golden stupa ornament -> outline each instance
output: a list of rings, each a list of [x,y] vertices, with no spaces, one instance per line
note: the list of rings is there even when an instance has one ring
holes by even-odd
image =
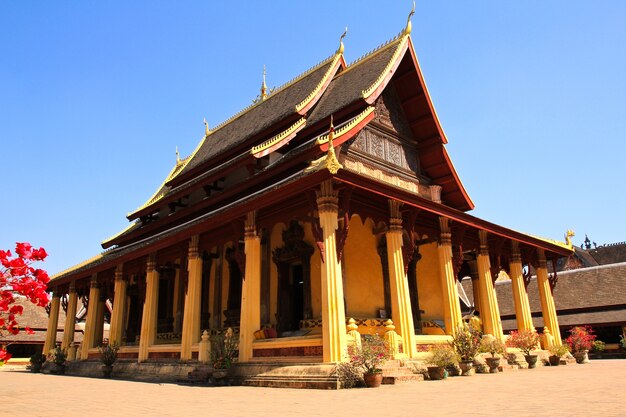
[[[327,156],[325,162],[326,167],[331,174],[335,175],[339,170],[343,168],[342,164],[338,160],[335,153],[333,141],[334,139],[334,135],[335,131],[333,123],[333,116],[331,115],[330,127],[328,141],[328,147]]]
[[[415,12],[415,6],[416,8],[415,0],[414,0],[412,9],[408,16],[407,21],[407,23],[403,33],[404,35],[408,35],[410,34],[412,30],[412,26],[411,19]]]
[[[263,77],[262,81],[261,92],[260,96],[261,100],[265,100],[267,98],[267,94],[266,75],[266,67],[264,64],[263,69]]]
[[[178,146],[176,146],[176,151],[175,149],[176,157],[176,164],[178,165],[180,162],[180,156]]]
[[[348,28],[346,27],[343,33],[340,37],[340,44],[338,49],[336,53],[338,54],[342,54],[343,53],[345,49],[344,47],[343,40],[346,36],[348,31]]]

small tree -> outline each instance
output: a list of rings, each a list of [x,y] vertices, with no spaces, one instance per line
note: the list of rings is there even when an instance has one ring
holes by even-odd
[[[588,326],[578,326],[570,329],[570,336],[566,339],[566,343],[570,346],[570,350],[573,354],[579,352],[591,349],[591,348],[596,337],[593,333],[593,330]]]
[[[353,346],[348,346],[348,354],[352,363],[363,369],[366,374],[382,373],[380,366],[389,358],[389,350],[384,340],[379,335],[375,334],[371,336],[364,337],[361,347]]]
[[[532,351],[536,349],[540,341],[540,335],[536,331],[528,330],[524,330],[520,331],[512,331],[507,341],[507,345],[518,349],[522,351],[524,355],[529,356]]]
[[[480,351],[481,339],[481,332],[473,327],[466,324],[459,327],[450,344],[450,345],[458,355],[461,361],[466,362],[472,362]]]
[[[28,327],[20,327],[18,318],[23,312],[23,306],[15,305],[16,297],[20,295],[25,297],[34,304],[44,308],[50,300],[46,291],[49,280],[48,274],[44,270],[31,267],[34,262],[43,261],[48,255],[43,248],[34,248],[28,243],[18,243],[15,248],[16,257],[9,250],[0,250],[0,335],[9,334],[16,335],[22,330],[30,334],[34,332]],[[0,347],[0,366],[12,356],[4,348]]]

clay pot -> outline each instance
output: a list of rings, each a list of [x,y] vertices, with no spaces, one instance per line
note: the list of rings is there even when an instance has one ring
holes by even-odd
[[[111,378],[111,376],[113,369],[113,365],[103,365],[101,369],[102,369],[104,379],[105,378]]]
[[[537,355],[524,355],[525,359],[528,364],[528,368],[531,369],[535,368],[536,367],[537,359],[538,358]]]
[[[556,355],[551,355],[549,358],[550,367],[551,366],[559,366],[560,364],[560,356]]]
[[[474,371],[473,361],[462,361],[458,364],[462,372],[461,375],[464,376],[469,376],[473,375]]]
[[[583,350],[585,351],[580,351],[573,354],[578,364],[582,364],[589,363],[588,352],[588,350]]]
[[[445,378],[447,372],[445,368],[443,367],[432,366],[427,368],[430,380],[441,380]]]
[[[379,387],[381,385],[383,377],[382,372],[378,372],[376,373],[365,373],[363,376],[366,386],[369,388]]]
[[[491,357],[489,357],[485,359],[487,364],[489,367],[489,372],[492,373],[497,373],[499,372],[500,358],[496,357],[497,358]]]

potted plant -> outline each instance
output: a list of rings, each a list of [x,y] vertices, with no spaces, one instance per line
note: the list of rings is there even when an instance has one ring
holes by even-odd
[[[505,351],[505,346],[503,342],[497,339],[490,335],[487,335],[482,337],[480,349],[482,353],[490,353],[491,357],[484,358],[489,366],[489,373],[498,373],[499,369],[500,361],[500,356],[495,355],[502,355]]]
[[[592,351],[594,354],[594,358],[598,359],[602,359],[602,354],[606,349],[606,343],[600,340],[595,339],[592,344]]]
[[[480,350],[481,337],[481,333],[473,327],[466,325],[464,325],[459,327],[450,344],[459,357],[459,366],[463,376],[467,376],[472,375],[474,367],[473,368],[473,363]]]
[[[51,369],[51,373],[58,375],[63,375],[65,371],[65,367],[66,355],[65,351],[58,346],[54,348],[56,349],[51,350],[49,355],[53,365]]]
[[[211,349],[210,360],[213,370],[212,376],[215,382],[222,380],[228,375],[228,371],[235,359],[238,350],[237,341],[234,335],[232,328],[228,328],[224,334],[213,336],[211,340]]]
[[[105,378],[111,378],[114,363],[117,361],[117,354],[120,347],[116,344],[107,344],[99,347],[100,359],[103,364],[102,369],[104,379]]]
[[[550,351],[551,355],[549,358],[549,362],[551,366],[556,366],[560,365],[560,361],[562,356],[566,355],[569,351],[569,347],[565,344],[563,344],[559,346],[554,346],[550,348]]]
[[[31,372],[36,373],[42,372],[41,371],[41,369],[43,364],[46,360],[46,356],[41,353],[34,353],[30,358],[30,368]]]
[[[623,334],[620,338],[620,342],[621,348],[626,350],[626,334]]]
[[[570,350],[576,359],[576,362],[580,364],[588,363],[588,352],[591,347],[596,337],[589,326],[578,326],[570,329],[570,335],[566,340],[566,342],[569,346]]]
[[[509,336],[507,343],[510,346],[519,349],[524,355],[525,359],[528,364],[529,369],[535,368],[537,361],[537,355],[532,355],[531,352],[536,349],[540,341],[540,336],[536,331],[530,330],[524,330],[520,331],[512,331]]]
[[[440,380],[447,377],[447,367],[454,366],[458,361],[458,357],[456,352],[448,346],[440,345],[433,348],[430,352],[430,356],[427,362],[432,365],[427,367],[429,376],[431,380]]]
[[[381,366],[389,357],[389,350],[384,341],[379,335],[375,334],[363,338],[361,347],[351,345],[348,349],[348,354],[352,363],[364,370],[363,378],[367,387],[380,387],[383,378]]]

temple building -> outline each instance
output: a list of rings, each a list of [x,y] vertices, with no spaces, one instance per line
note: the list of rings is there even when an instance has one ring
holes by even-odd
[[[257,101],[213,129],[205,123],[204,136],[190,157],[178,159],[161,185],[146,203],[128,215],[129,227],[102,243],[104,252],[53,277],[49,340],[55,340],[60,298],[68,297],[65,346],[70,349],[77,305],[87,309],[84,339],[73,356],[84,361],[97,356],[106,322],[109,326],[108,343],[121,344],[120,357],[142,363],[157,359],[183,363],[206,357],[200,342],[202,333],[217,334],[230,327],[239,335],[239,362],[335,363],[344,360],[348,343],[360,334],[393,332],[396,358],[416,358],[429,345],[445,342],[463,322],[458,282],[470,269],[475,274],[476,310],[485,332],[501,339],[504,335],[493,281],[503,269],[510,275],[518,328],[533,328],[527,292],[529,266],[535,270],[545,327],[558,328],[548,265],[572,253],[571,244],[535,237],[472,216],[473,203],[460,180],[446,150],[447,139],[435,111],[413,48],[410,17],[401,34],[349,65],[345,62],[343,42],[328,58],[270,93],[264,83]],[[109,322],[105,314],[107,302],[113,304]],[[557,331],[553,343],[561,343]]]

